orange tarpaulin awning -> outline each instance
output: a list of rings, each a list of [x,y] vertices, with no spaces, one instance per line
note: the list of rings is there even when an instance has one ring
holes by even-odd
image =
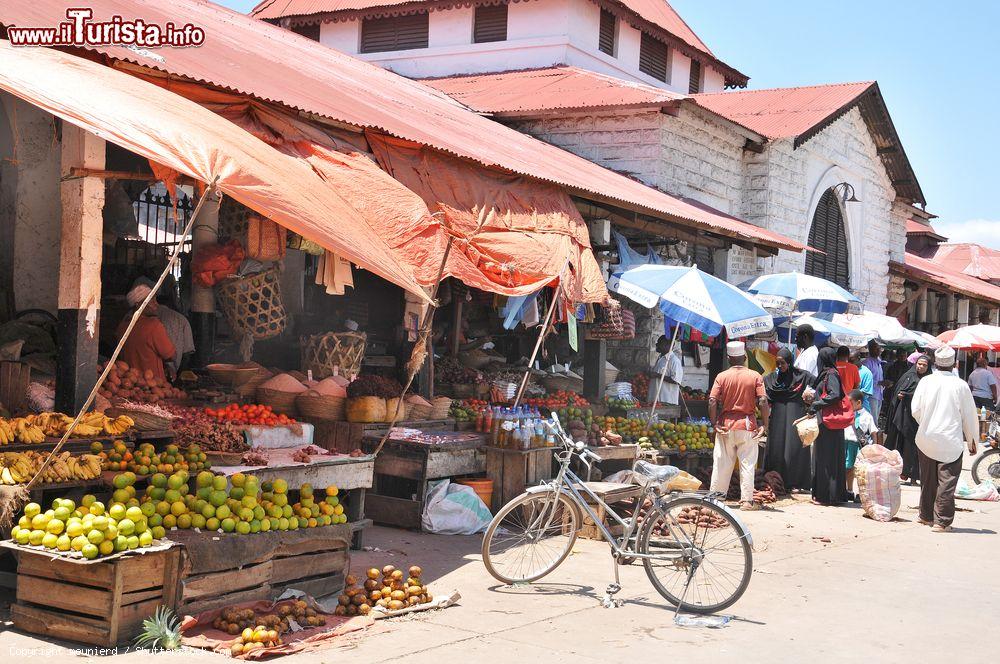
[[[506,295],[529,294],[562,277],[566,295],[577,302],[603,302],[607,296],[606,285],[590,248],[589,231],[568,195],[558,186],[504,173],[446,155],[414,143],[367,132],[365,136],[321,128],[295,117],[285,110],[241,96],[182,81],[147,78],[152,83],[207,107],[285,154],[304,160],[357,208],[402,261],[412,267],[420,284],[429,286],[436,282],[449,237],[456,239],[442,275],[456,277],[471,287]],[[494,212],[480,233],[475,233],[480,208],[490,204]]]
[[[207,183],[217,179],[220,190],[268,218],[427,300],[427,296],[409,265],[401,262],[364,215],[304,161],[284,154],[225,119],[191,101],[138,78],[82,58],[46,48],[14,47],[0,40],[0,88],[102,138],[170,168]]]

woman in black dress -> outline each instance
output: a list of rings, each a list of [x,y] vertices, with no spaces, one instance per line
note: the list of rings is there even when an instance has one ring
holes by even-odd
[[[844,395],[838,371],[836,367],[836,349],[827,347],[820,350],[817,363],[818,375],[814,384],[815,392],[812,408],[817,414],[819,422],[819,434],[813,445],[813,466],[812,501],[817,504],[836,505],[844,501],[846,481],[844,431],[840,429],[830,429],[824,423],[824,411],[839,404]]]
[[[911,408],[912,398],[920,380],[931,372],[932,361],[928,355],[922,355],[917,360],[913,367],[898,380],[893,388],[885,417],[886,447],[900,452],[903,462],[901,477],[902,481],[915,481],[919,476],[919,463],[915,438],[919,424],[913,419]]]
[[[793,423],[805,414],[807,407],[803,400],[803,391],[814,383],[815,377],[808,372],[794,367],[792,354],[786,347],[778,351],[775,371],[767,375],[764,380],[766,394],[771,406],[770,418],[768,426],[768,444],[765,462],[765,470],[779,472],[788,491],[811,489],[810,449],[803,446]]]

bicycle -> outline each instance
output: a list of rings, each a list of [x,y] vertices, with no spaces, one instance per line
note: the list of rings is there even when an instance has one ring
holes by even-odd
[[[752,537],[738,517],[722,501],[723,495],[703,492],[666,492],[660,487],[674,475],[674,469],[638,460],[632,470],[645,481],[633,512],[623,518],[610,509],[569,467],[575,456],[590,473],[591,461],[599,463],[603,460],[581,442],[574,442],[562,429],[555,414],[547,425],[563,444],[555,454],[560,466],[554,479],[532,487],[500,509],[487,528],[482,545],[482,558],[489,574],[507,585],[535,582],[555,570],[570,554],[585,512],[610,544],[615,581],[608,586],[603,602],[606,607],[623,605],[614,595],[621,590],[618,565],[641,562],[654,589],[679,610],[707,614],[722,610],[737,602],[748,586],[752,570]],[[584,499],[583,494],[605,509],[606,514],[624,528],[622,536],[615,537]],[[648,512],[640,513],[648,503]]]
[[[991,481],[1000,490],[1000,411],[994,411],[990,414],[984,443],[988,445],[987,449],[975,459],[971,468],[971,474],[976,485],[987,479]]]

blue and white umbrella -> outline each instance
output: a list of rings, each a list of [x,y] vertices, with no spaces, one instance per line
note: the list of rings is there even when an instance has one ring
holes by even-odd
[[[739,285],[741,289],[755,295],[759,303],[768,310],[779,312],[805,312],[860,313],[863,309],[861,301],[847,290],[828,280],[795,272],[760,276]]]
[[[860,348],[864,346],[877,335],[872,333],[829,320],[825,317],[817,317],[799,314],[793,317],[784,319],[776,318],[775,321],[780,329],[794,329],[802,325],[811,325],[817,337],[827,338],[835,344],[841,346],[847,346],[851,348]]]
[[[717,336],[724,328],[730,338],[744,337],[771,330],[774,326],[772,316],[751,297],[734,286],[693,267],[658,265],[643,265],[613,274],[608,283],[608,289],[625,296],[646,307],[659,307],[666,316],[692,327],[709,336]]]

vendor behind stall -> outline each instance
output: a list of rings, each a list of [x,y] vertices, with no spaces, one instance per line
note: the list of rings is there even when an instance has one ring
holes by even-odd
[[[172,365],[176,351],[158,314],[159,307],[154,299],[146,307],[123,346],[121,357],[130,367],[136,368],[144,373],[148,370],[152,372],[154,377],[160,380],[166,380],[167,373],[165,365],[170,363],[172,375],[174,371]],[[126,299],[132,311],[120,322],[117,332],[119,337],[124,335],[133,313],[151,291],[150,287],[143,284],[135,286],[127,295]]]
[[[658,356],[651,371],[648,394],[648,401],[651,403],[657,400],[660,404],[675,405],[679,404],[680,382],[683,378],[683,369],[680,357],[680,345],[676,346],[672,353],[670,340],[662,334],[658,339],[655,346]],[[663,372],[666,367],[666,373],[657,399],[656,389],[660,382],[660,377]]]
[[[155,301],[158,306],[157,315],[164,327],[171,342],[176,347],[171,368],[176,372],[184,368],[185,358],[189,357],[195,350],[192,328],[186,316],[177,310],[175,281],[173,275],[168,275],[158,292]],[[145,277],[139,277],[133,284],[133,288],[142,285],[152,287],[154,282]]]

